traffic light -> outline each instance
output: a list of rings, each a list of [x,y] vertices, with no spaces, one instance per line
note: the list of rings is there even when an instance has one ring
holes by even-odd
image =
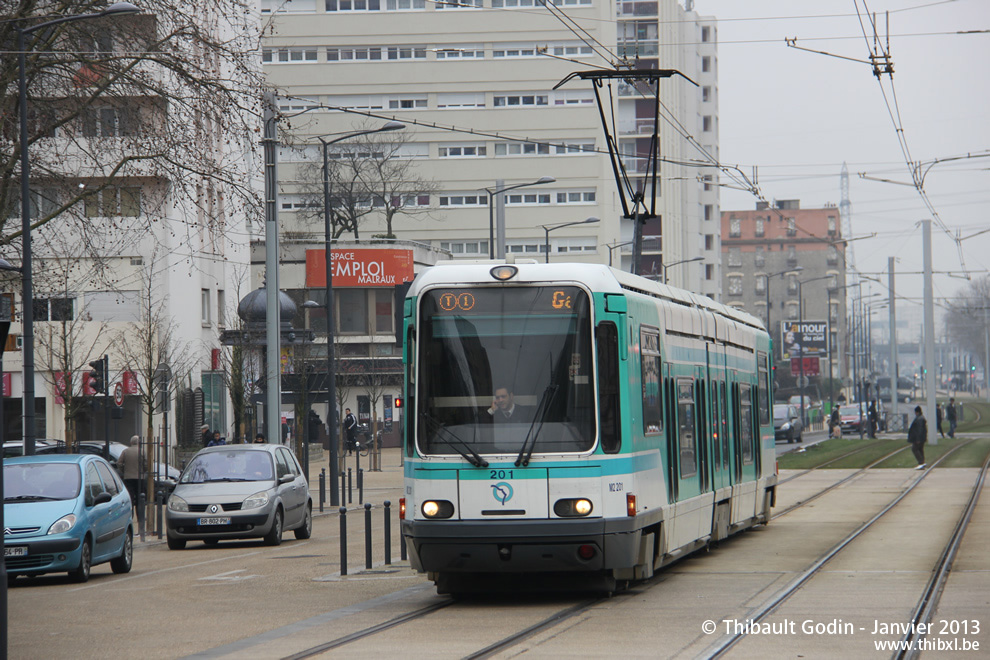
[[[394,408],[399,409],[403,407],[403,398],[401,397],[395,397],[394,400],[393,404]]]
[[[88,363],[92,370],[88,373],[89,379],[89,386],[95,393],[107,393],[107,357],[102,358]]]

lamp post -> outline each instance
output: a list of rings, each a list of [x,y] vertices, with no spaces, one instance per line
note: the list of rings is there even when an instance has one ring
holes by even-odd
[[[805,408],[805,379],[804,356],[804,350],[805,342],[803,336],[799,344],[799,383],[802,424],[806,426],[807,422]],[[798,286],[798,301],[799,305],[798,310],[799,324],[803,324],[803,284],[827,279],[831,276],[826,275],[797,282]]]
[[[834,387],[834,351],[831,344],[831,335],[832,295],[833,291],[837,291],[849,288],[862,286],[862,281],[850,284],[844,285],[833,288],[827,288],[827,297],[829,326],[830,330],[829,345],[829,367],[830,401],[830,413],[835,404]],[[836,335],[838,340],[838,331]]]
[[[803,266],[798,266],[794,268],[766,275],[767,280],[766,285],[767,320],[767,331],[771,334],[771,338],[773,341],[773,335],[770,309],[771,311],[770,282],[771,278],[784,275],[803,271]]]
[[[525,187],[553,183],[557,180],[551,176],[543,176],[537,180],[529,182],[503,187],[501,180],[496,181],[496,186],[493,188],[484,188],[488,196],[489,222],[489,252],[491,260],[496,258],[495,243],[495,229],[494,200],[496,196],[508,191]]]
[[[616,243],[611,245],[605,244],[605,246],[609,251],[609,261],[608,265],[611,267],[613,264],[613,251],[618,248],[629,245],[633,245],[633,241],[627,241],[622,243]],[[620,261],[621,259],[621,253],[620,255]]]
[[[696,262],[705,259],[701,255],[696,257],[692,258],[675,262],[668,265],[661,263],[663,276],[663,283],[667,285],[667,270],[672,267],[686,263]]]
[[[601,220],[597,217],[590,217],[580,221],[576,221],[549,226],[541,225],[545,232],[545,263],[549,263],[550,246],[549,241],[549,236],[550,232],[559,229],[570,226],[585,224],[597,223]]]
[[[338,426],[336,404],[334,334],[332,274],[332,255],[331,200],[329,182],[330,176],[328,150],[330,145],[359,136],[375,133],[404,129],[406,124],[396,121],[390,121],[378,128],[350,132],[326,141],[323,136],[317,138],[322,145],[325,246],[325,258],[326,280],[325,287],[326,301],[327,347],[328,437],[330,453],[329,466],[330,505],[335,507],[340,505],[339,491],[337,430]]]
[[[23,361],[23,438],[25,455],[33,455],[35,448],[35,410],[33,330],[32,255],[30,205],[30,163],[28,153],[27,90],[26,61],[26,35],[59,24],[98,18],[110,15],[135,13],[141,10],[130,2],[118,2],[100,12],[60,17],[25,28],[17,28],[20,152],[21,178],[22,264],[22,307]]]

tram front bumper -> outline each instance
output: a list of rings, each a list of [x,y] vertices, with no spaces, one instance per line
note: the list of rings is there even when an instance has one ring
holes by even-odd
[[[421,572],[492,573],[553,572],[585,572],[634,566],[638,554],[642,522],[632,518],[625,519],[497,521],[402,521],[402,532],[412,567]],[[588,545],[595,551],[589,554]]]

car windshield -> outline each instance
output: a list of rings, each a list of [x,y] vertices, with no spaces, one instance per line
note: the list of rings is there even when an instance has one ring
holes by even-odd
[[[789,419],[789,405],[775,405],[773,409],[773,416],[775,420]]]
[[[76,498],[80,491],[81,473],[78,465],[74,463],[27,463],[4,465],[4,502],[29,501],[67,500]]]
[[[253,450],[227,451],[202,453],[194,457],[182,475],[179,483],[190,484],[221,482],[258,481],[272,480],[274,475],[272,459],[268,452]]]

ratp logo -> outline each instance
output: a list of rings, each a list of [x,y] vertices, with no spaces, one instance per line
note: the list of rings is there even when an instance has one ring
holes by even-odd
[[[500,482],[499,483],[491,485],[493,497],[503,505],[513,497],[513,488],[508,482]]]

